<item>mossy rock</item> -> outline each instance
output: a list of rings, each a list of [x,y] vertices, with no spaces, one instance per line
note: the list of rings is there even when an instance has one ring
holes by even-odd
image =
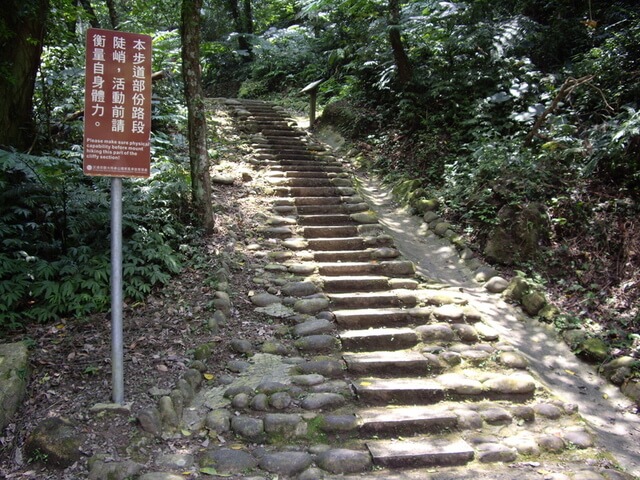
[[[589,361],[598,362],[604,361],[609,356],[609,347],[603,340],[597,337],[590,337],[581,342],[579,345],[576,353],[581,357]]]
[[[529,292],[531,287],[529,282],[524,278],[520,276],[515,276],[517,277],[513,277],[507,288],[503,294],[506,299],[511,301],[520,302],[526,293],[527,294]]]
[[[65,468],[71,465],[80,459],[82,453],[80,449],[84,441],[84,436],[77,433],[74,425],[67,419],[60,417],[51,417],[42,421],[27,438],[25,445],[25,451],[28,459],[48,465],[61,468]]]
[[[538,313],[538,317],[543,321],[549,323],[553,323],[556,319],[561,313],[560,309],[553,304],[547,303]]]
[[[532,316],[535,316],[546,306],[547,302],[545,295],[539,291],[533,290],[523,296],[521,301],[523,310],[528,314]]]
[[[423,215],[427,212],[434,211],[438,209],[440,205],[438,199],[430,198],[418,198],[412,202],[412,206],[414,207],[418,214]]]

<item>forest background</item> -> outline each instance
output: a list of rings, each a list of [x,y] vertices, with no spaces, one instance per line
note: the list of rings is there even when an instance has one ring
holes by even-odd
[[[85,34],[91,26],[152,35],[154,70],[163,78],[154,84],[151,178],[125,181],[124,242],[124,291],[128,304],[136,304],[187,266],[202,266],[201,233],[211,229],[207,186],[206,169],[227,148],[209,124],[207,138],[195,134],[193,112],[204,107],[202,95],[269,99],[294,111],[304,111],[307,99],[299,89],[320,79],[319,102],[324,111],[319,125],[331,125],[347,138],[359,167],[381,176],[398,197],[420,213],[425,204],[434,201],[465,242],[501,268],[543,285],[561,310],[548,319],[560,330],[582,327],[606,344],[605,358],[622,355],[640,357],[640,229],[638,199],[640,190],[640,14],[635,1],[563,0],[471,0],[452,2],[425,0],[9,0],[0,13],[0,334],[27,333],[32,322],[81,321],[93,313],[107,310],[109,302],[109,181],[82,175],[82,155]],[[199,60],[198,82],[190,88],[184,59],[190,54]],[[510,229],[516,242],[508,248],[495,248],[497,233]]]

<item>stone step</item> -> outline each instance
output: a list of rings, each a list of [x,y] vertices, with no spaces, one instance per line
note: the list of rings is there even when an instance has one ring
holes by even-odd
[[[323,187],[333,188],[335,186],[331,179],[326,177],[304,178],[271,177],[269,179],[270,183],[274,183],[291,188],[308,187],[314,188]]]
[[[396,249],[387,248],[382,249],[351,250],[341,251],[323,251],[313,252],[312,255],[313,260],[320,262],[341,262],[354,261],[359,262],[396,258],[399,254]]]
[[[414,347],[419,341],[417,334],[413,329],[406,327],[402,328],[382,328],[358,330],[349,330],[338,333],[338,337],[341,342],[343,350],[351,352],[370,351],[380,350],[384,348],[388,350],[401,350]]]
[[[331,187],[275,187],[273,190],[275,196],[290,197],[324,197],[347,196],[355,195],[355,189],[348,187],[337,187],[333,186]]]
[[[362,250],[368,248],[389,248],[393,247],[393,239],[389,236],[378,236],[376,237],[359,237],[337,238],[312,238],[307,240],[304,247],[314,251],[323,252],[341,250],[339,251],[356,250]]]
[[[413,292],[409,291],[387,291],[383,292],[360,292],[352,293],[332,294],[328,295],[333,309],[346,309],[381,308],[396,307],[400,308],[415,307],[417,304],[417,298]]]
[[[473,460],[475,455],[473,448],[466,442],[461,439],[437,438],[424,438],[419,440],[415,439],[409,440],[404,439],[390,440],[367,441],[366,444],[372,456],[374,465],[392,468],[408,468],[434,466],[450,466],[463,465]]]
[[[380,407],[357,410],[357,414],[359,429],[360,434],[384,438],[420,434],[433,434],[448,430],[458,429],[458,415],[449,409],[431,405],[427,406]]]
[[[299,214],[297,218],[299,226],[315,226],[338,225],[350,224],[354,223],[350,215],[338,213],[327,213],[325,214],[319,214],[311,215]]]
[[[368,206],[363,203],[347,203],[349,204],[329,205],[318,205],[297,207],[296,212],[299,216],[324,215],[349,215],[353,213],[363,212],[368,210]],[[350,216],[348,220],[352,220]]]
[[[423,324],[430,321],[433,310],[428,307],[416,307],[407,309],[399,308],[386,308],[364,309],[342,310],[334,310],[333,313],[336,323],[343,329],[355,329],[378,328],[388,326],[394,326],[416,324]],[[356,291],[364,291],[360,289]]]
[[[311,173],[316,172],[335,173],[339,173],[343,171],[343,167],[332,165],[316,165],[304,163],[297,166],[292,164],[291,167],[295,167],[295,169],[290,169],[282,165],[276,165],[272,166],[270,170],[273,172],[277,172],[280,171],[284,173],[293,172],[304,173],[306,172]]]
[[[446,390],[441,384],[432,379],[415,378],[361,378],[351,383],[358,399],[365,404],[376,405],[398,404],[413,405],[431,405],[445,400]]]
[[[402,260],[390,260],[392,261],[370,262],[349,262],[319,263],[317,266],[318,271],[321,275],[326,276],[361,275],[380,275],[396,277],[407,276],[413,276],[415,273],[415,267],[413,262]]]
[[[355,278],[351,276],[346,276],[342,277],[328,277],[322,279],[322,283],[324,292],[330,294],[330,293],[353,292],[375,291],[388,290],[389,288],[389,278],[385,276],[362,276]]]
[[[338,226],[312,226],[302,227],[300,230],[301,235],[307,238],[341,238],[357,236],[359,232],[356,225],[342,225]]]
[[[274,138],[278,139],[282,137],[291,138],[295,138],[304,136],[305,134],[301,132],[290,129],[285,130],[275,129],[263,129],[261,133],[270,140]]]
[[[295,178],[297,179],[306,178],[311,179],[324,178],[322,179],[331,178],[337,178],[338,174],[334,173],[330,173],[323,171],[302,171],[291,170],[282,172],[276,171],[272,171],[269,173],[269,177],[281,177],[291,179]]]
[[[432,372],[434,367],[425,356],[417,352],[410,350],[398,350],[396,351],[381,351],[371,352],[349,353],[343,354],[343,359],[347,366],[348,374],[365,375],[374,375],[378,376],[387,375],[410,375],[421,376]]]

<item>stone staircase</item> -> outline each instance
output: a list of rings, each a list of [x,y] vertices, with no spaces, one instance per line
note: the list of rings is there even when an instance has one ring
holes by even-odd
[[[347,167],[296,127],[282,110],[261,101],[229,100],[225,102],[241,128],[251,138],[255,167],[268,177],[274,212],[262,234],[276,244],[269,267],[271,284],[292,300],[286,305],[300,359],[295,364],[291,382],[299,387],[285,413],[275,412],[268,419],[258,411],[247,414],[267,422],[281,414],[282,427],[270,429],[278,435],[270,442],[293,457],[298,452],[313,451],[316,467],[291,474],[294,478],[459,479],[599,479],[632,478],[610,468],[587,425],[582,421],[575,405],[559,400],[529,372],[527,360],[483,320],[483,316],[466,298],[449,290],[435,289],[421,283],[411,262],[404,260],[357,190]]]

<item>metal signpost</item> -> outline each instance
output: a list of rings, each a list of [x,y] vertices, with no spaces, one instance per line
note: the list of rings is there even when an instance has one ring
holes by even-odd
[[[151,36],[91,28],[87,31],[86,60],[83,170],[86,175],[112,177],[111,190],[111,312],[112,334],[112,399],[114,403],[124,404],[123,343],[122,245],[122,177],[150,177],[151,69],[152,41]]]

